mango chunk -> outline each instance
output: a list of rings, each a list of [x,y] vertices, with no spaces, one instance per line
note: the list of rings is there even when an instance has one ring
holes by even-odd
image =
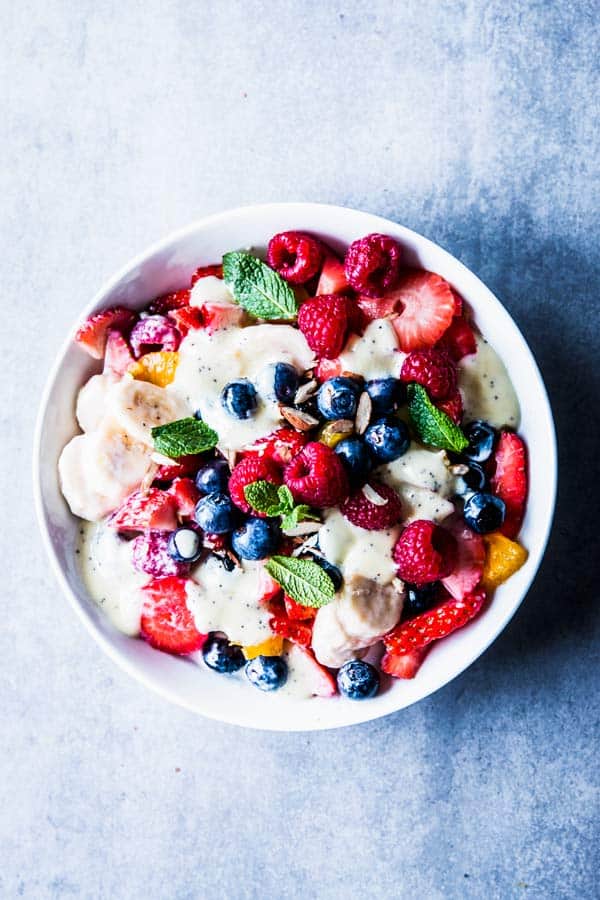
[[[259,644],[248,646],[243,646],[242,649],[246,659],[252,659],[260,655],[269,656],[278,656],[282,654],[283,650],[283,638],[278,635],[274,635]]]
[[[518,543],[511,540],[499,532],[486,535],[483,537],[486,547],[486,556],[483,570],[482,585],[485,590],[492,590],[508,580],[517,570],[521,568],[528,558],[528,551]]]
[[[165,387],[173,381],[179,360],[179,353],[172,351],[156,351],[144,355],[128,368],[128,372],[136,379],[151,383],[160,387]]]

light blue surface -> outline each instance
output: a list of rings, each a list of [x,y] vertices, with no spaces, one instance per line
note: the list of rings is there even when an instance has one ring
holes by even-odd
[[[597,510],[590,481],[595,435],[582,419],[597,401],[598,243],[598,4],[591,2],[154,3],[49,2],[2,4],[5,102],[2,177],[3,397],[2,403],[4,616],[0,637],[3,696],[0,896],[10,898],[324,898],[499,898],[594,898],[598,890],[597,662],[592,640],[597,633]],[[29,454],[37,401],[51,360],[78,310],[107,276],[147,243],[205,213],[256,201],[314,199],[356,206],[392,217],[440,242],[481,275],[514,314],[538,357],[554,403],[561,447],[561,496],[554,535],[537,585],[506,632],[477,664],[431,699],[385,720],[335,733],[271,735],[215,724],[170,707],[119,672],[96,648],[61,597],[35,534],[29,484]]]

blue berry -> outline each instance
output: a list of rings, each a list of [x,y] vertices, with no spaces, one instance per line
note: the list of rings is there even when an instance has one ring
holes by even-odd
[[[245,672],[248,679],[254,686],[263,691],[273,691],[283,686],[287,679],[288,673],[288,668],[284,659],[278,656],[258,656],[247,662]]]
[[[481,466],[474,462],[469,462],[468,467],[468,471],[457,479],[456,492],[459,496],[467,497],[471,493],[484,490],[487,484],[487,478]]]
[[[279,527],[275,521],[256,517],[249,517],[244,524],[233,533],[231,541],[233,551],[241,558],[247,560],[258,560],[263,559],[271,554],[276,550],[280,537]]]
[[[464,519],[469,528],[479,534],[486,534],[497,530],[502,526],[505,516],[505,504],[501,499],[489,493],[481,492],[470,493],[465,501],[463,513]]]
[[[335,448],[335,452],[341,457],[351,482],[357,485],[364,482],[370,473],[372,466],[371,458],[368,450],[365,444],[359,437],[354,436],[345,439],[338,443]]]
[[[311,555],[311,559],[322,568],[331,579],[333,583],[336,592],[340,590],[343,581],[343,577],[339,568],[320,555],[316,554]]]
[[[406,594],[402,612],[402,619],[409,619],[426,611],[433,607],[437,603],[439,582],[433,582],[420,586],[405,583]]]
[[[406,424],[396,417],[381,417],[367,428],[364,436],[364,440],[374,459],[377,464],[390,462],[402,456],[408,449],[410,442],[410,437]]]
[[[203,418],[202,414],[200,409],[197,409],[194,413],[194,418],[201,421]]]
[[[481,463],[489,459],[493,451],[497,436],[496,430],[486,422],[482,420],[476,420],[465,426],[463,430],[469,442],[469,446],[462,452],[462,456],[469,460]]]
[[[299,376],[297,370],[289,363],[280,362],[271,364],[261,371],[257,384],[260,392],[269,400],[276,400],[287,405],[292,404],[299,385]]]
[[[342,419],[352,419],[356,413],[359,391],[358,383],[350,378],[343,376],[336,376],[323,383],[319,389],[317,396],[317,403],[319,411],[324,418],[329,420]]]
[[[240,647],[229,643],[228,639],[223,634],[216,632],[209,634],[205,643],[202,649],[202,654],[205,662],[208,667],[219,673],[226,674],[231,674],[241,669],[245,664],[245,658]]]
[[[198,472],[195,480],[198,490],[205,494],[212,493],[225,493],[227,489],[230,472],[227,462],[223,459],[215,459],[203,466]]]
[[[367,382],[365,388],[371,399],[373,412],[377,416],[379,416],[391,413],[401,405],[406,398],[406,394],[405,385],[398,379],[389,376],[389,378],[375,379]]]
[[[377,694],[380,683],[379,674],[375,667],[363,660],[351,660],[343,665],[339,670],[337,676],[337,682],[340,692],[350,699],[355,700],[369,699]]]
[[[185,562],[189,563],[194,562],[200,557],[202,550],[202,545],[200,536],[197,532],[190,528],[182,527],[172,532],[169,536],[167,546],[167,551],[171,558],[178,562]]]
[[[234,525],[235,508],[229,496],[223,493],[214,492],[203,497],[196,503],[194,518],[198,525],[206,532],[217,534],[227,533],[233,529]]]
[[[240,379],[229,383],[223,388],[221,395],[221,403],[226,412],[233,417],[240,419],[246,419],[251,417],[256,410],[257,404],[257,397],[256,390],[253,384],[247,379]]]

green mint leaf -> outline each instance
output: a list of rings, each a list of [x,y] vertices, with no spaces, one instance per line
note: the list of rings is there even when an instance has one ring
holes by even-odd
[[[187,455],[200,453],[214,448],[218,442],[218,434],[204,422],[193,417],[188,417],[168,424],[152,428],[151,433],[156,451],[170,458],[176,458]]]
[[[411,421],[421,441],[434,447],[456,452],[460,452],[468,445],[468,441],[462,430],[445,413],[434,406],[424,388],[420,385],[412,383],[408,387],[409,410]]]
[[[319,516],[311,512],[310,507],[306,505],[302,504],[295,507],[289,512],[282,515],[282,528],[285,530],[289,530],[294,528],[302,521],[320,521]]]
[[[228,252],[223,257],[223,277],[237,303],[255,317],[270,320],[290,320],[296,317],[298,310],[298,302],[293,290],[284,279],[258,258],[249,253],[241,252]]]
[[[265,513],[268,515],[278,515],[280,504],[277,485],[271,483],[265,480],[258,480],[244,486],[244,496],[249,505],[256,511]],[[277,511],[271,512],[272,508]]]
[[[335,593],[334,585],[331,579],[320,566],[312,561],[283,556],[273,556],[264,566],[272,577],[292,599],[303,605],[318,608],[326,605],[333,600]]]
[[[278,488],[278,496],[281,508],[281,513],[282,515],[293,510],[294,504],[294,499],[291,490],[285,485],[283,485]]]

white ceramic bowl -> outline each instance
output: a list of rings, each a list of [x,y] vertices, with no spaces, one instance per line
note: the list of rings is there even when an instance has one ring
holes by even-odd
[[[507,311],[484,284],[450,254],[415,232],[375,215],[345,208],[309,203],[287,203],[242,208],[205,218],[150,247],[109,280],[82,311],[78,321],[101,309],[118,303],[141,309],[152,297],[185,286],[196,266],[217,261],[226,250],[265,246],[272,234],[289,229],[312,230],[340,249],[369,232],[383,232],[396,237],[404,247],[408,261],[445,277],[470,304],[479,328],[502,356],[520,400],[522,415],[521,431],[528,444],[530,463],[530,496],[521,538],[529,553],[527,564],[497,591],[490,608],[473,623],[434,646],[414,681],[395,681],[371,701],[355,702],[340,698],[298,701],[275,695],[264,695],[242,682],[217,675],[190,662],[154,651],[142,641],[128,638],[114,630],[88,597],[77,569],[75,552],[78,520],[70,513],[58,487],[57,462],[62,447],[78,431],[73,410],[78,389],[97,367],[68,337],[50,374],[38,417],[34,453],[34,484],[38,516],[47,551],[62,588],[82,622],[104,651],[123,669],[167,699],[208,717],[250,727],[287,731],[332,728],[370,720],[407,707],[446,684],[476,660],[504,628],[524,598],[540,564],[551,525],[556,493],[556,448],[553,421],[546,390],[531,351]]]

